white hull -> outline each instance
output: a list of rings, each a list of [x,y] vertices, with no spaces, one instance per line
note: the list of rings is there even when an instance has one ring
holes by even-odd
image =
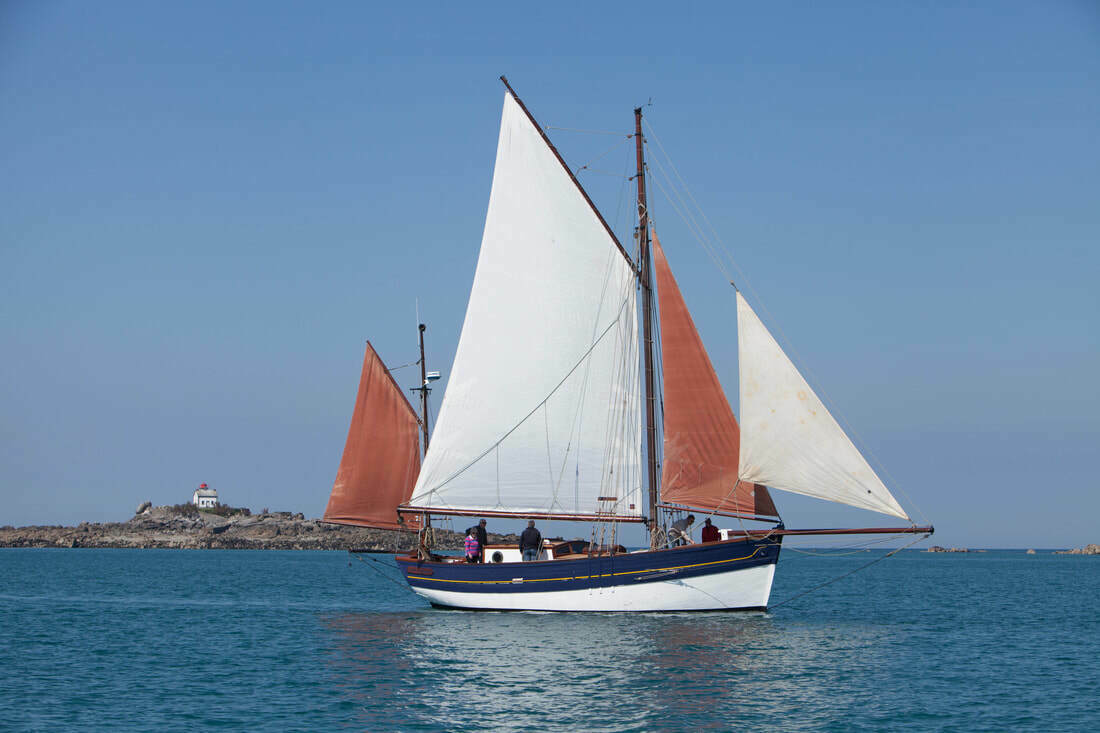
[[[498,610],[575,611],[612,612],[623,611],[644,612],[761,609],[768,605],[776,564],[765,565],[696,577],[587,589],[523,593],[462,592],[413,586],[414,591],[435,605],[471,609]]]

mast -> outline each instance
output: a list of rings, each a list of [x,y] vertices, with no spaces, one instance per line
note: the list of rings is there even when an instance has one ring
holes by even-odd
[[[656,444],[655,405],[656,396],[653,364],[652,297],[649,235],[642,130],[641,125],[642,107],[634,109],[637,168],[639,260],[638,272],[642,288],[643,306],[643,324],[648,470],[649,516],[650,542],[654,546],[658,524],[657,508],[658,500]]]
[[[419,332],[420,365],[421,367],[421,385],[419,388],[421,399],[421,424],[423,436],[423,449],[425,456],[427,452],[429,441],[428,395],[430,390],[427,386],[428,383],[427,378],[424,345],[424,333],[426,329],[426,324],[420,323],[418,328]]]

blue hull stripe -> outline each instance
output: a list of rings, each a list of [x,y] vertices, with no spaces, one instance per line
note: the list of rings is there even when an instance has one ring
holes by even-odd
[[[521,563],[483,564],[420,562],[408,557],[396,557],[410,586],[477,593],[547,592],[604,588],[641,583],[684,579],[772,564],[778,560],[779,545],[776,540],[739,540],[726,542],[689,546],[662,551],[562,560]]]

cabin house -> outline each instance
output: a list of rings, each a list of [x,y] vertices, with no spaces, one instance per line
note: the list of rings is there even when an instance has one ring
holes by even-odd
[[[217,491],[208,487],[207,483],[203,483],[194,491],[191,503],[201,509],[216,507],[219,503]]]

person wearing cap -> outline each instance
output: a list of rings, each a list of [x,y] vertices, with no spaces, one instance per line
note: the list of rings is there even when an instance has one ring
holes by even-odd
[[[536,529],[534,520],[529,520],[528,527],[522,532],[519,542],[519,547],[524,562],[536,561],[542,546],[542,540],[541,533]]]
[[[690,514],[686,517],[678,520],[672,524],[669,533],[669,538],[673,546],[679,545],[690,544],[692,541],[689,533],[689,529],[694,522],[695,516]]]
[[[487,522],[483,517],[475,528],[474,527],[479,546],[479,553],[477,562],[484,563],[485,550],[487,543],[487,532],[486,528]]]
[[[712,524],[711,520],[709,517],[705,519],[701,534],[701,538],[703,543],[715,542],[720,541],[720,533],[718,528]]]

